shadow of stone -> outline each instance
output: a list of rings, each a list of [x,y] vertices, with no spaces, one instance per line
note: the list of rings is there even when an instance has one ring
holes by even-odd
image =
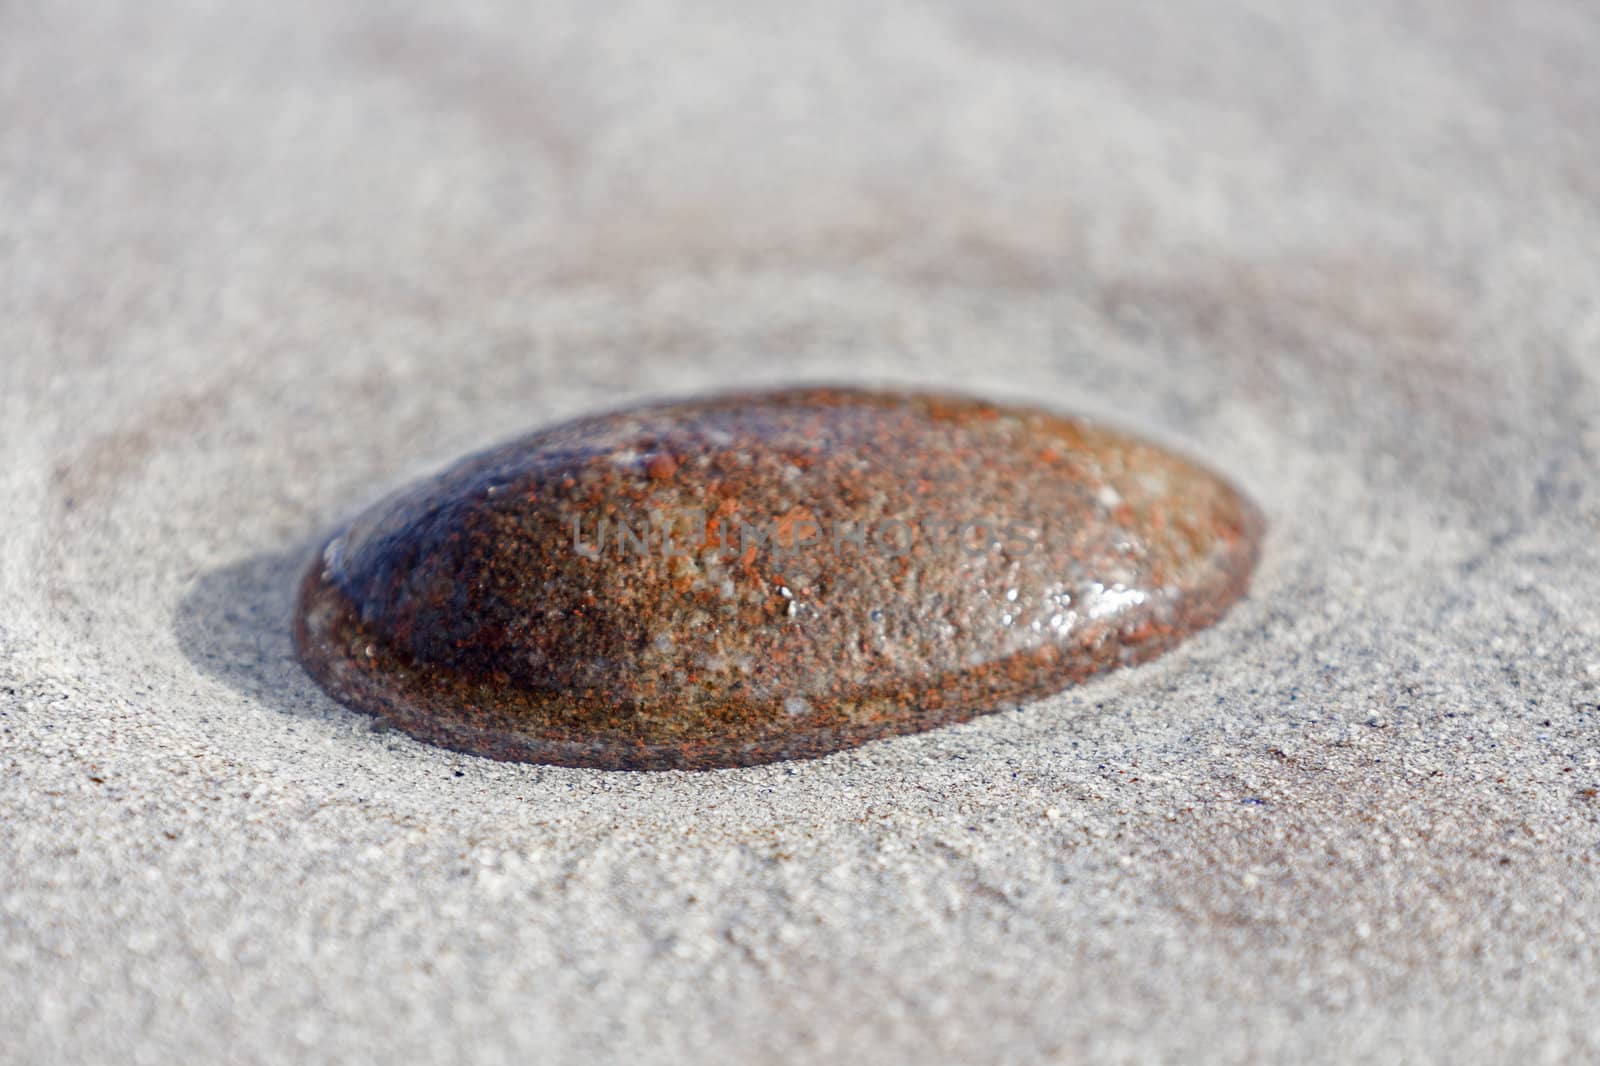
[[[290,635],[297,583],[324,539],[316,536],[282,551],[264,553],[203,573],[176,609],[173,626],[181,651],[197,669],[249,699],[293,716],[332,719],[355,714],[327,696],[298,663]]]

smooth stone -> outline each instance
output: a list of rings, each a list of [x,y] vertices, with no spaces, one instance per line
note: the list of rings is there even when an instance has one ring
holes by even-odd
[[[369,509],[329,542],[304,578],[294,627],[305,667],[336,698],[429,742],[491,758],[606,768],[715,768],[822,755],[890,735],[917,732],[1045,695],[1109,669],[1150,659],[1221,616],[1246,591],[1264,525],[1256,509],[1221,478],[1155,445],[1056,414],[950,395],[813,388],[744,394],[649,406],[578,419],[472,456]]]

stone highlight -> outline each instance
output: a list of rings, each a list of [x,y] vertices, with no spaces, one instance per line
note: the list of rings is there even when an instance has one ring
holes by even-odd
[[[304,666],[337,699],[427,741],[490,758],[616,769],[706,769],[818,756],[887,736],[917,732],[1046,695],[1105,670],[1150,659],[1221,616],[1247,589],[1264,524],[1255,508],[1217,475],[1151,444],[1054,413],[941,394],[808,387],[647,406],[572,421],[473,456],[369,509],[327,544],[303,580],[295,622],[295,643]]]

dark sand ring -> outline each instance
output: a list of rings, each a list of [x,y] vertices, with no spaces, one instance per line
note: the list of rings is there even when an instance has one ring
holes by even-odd
[[[303,580],[293,634],[303,664],[334,697],[429,742],[491,758],[606,768],[716,768],[822,755],[886,736],[926,730],[1047,694],[1109,669],[1150,659],[1218,619],[1247,589],[1264,523],[1254,507],[1219,477],[1154,445],[1055,414],[946,395],[810,388],[656,405],[579,419],[472,456],[371,508],[330,541]]]

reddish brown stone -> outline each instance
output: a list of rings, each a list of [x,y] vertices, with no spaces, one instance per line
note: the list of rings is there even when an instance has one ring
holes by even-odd
[[[328,544],[302,585],[294,635],[304,665],[336,698],[434,743],[495,758],[610,768],[714,768],[825,754],[883,736],[923,730],[1047,694],[1107,669],[1148,659],[1215,620],[1246,590],[1263,524],[1254,508],[1218,477],[1148,443],[1048,413],[941,395],[807,388],[647,407],[577,420],[474,456],[372,508]]]

